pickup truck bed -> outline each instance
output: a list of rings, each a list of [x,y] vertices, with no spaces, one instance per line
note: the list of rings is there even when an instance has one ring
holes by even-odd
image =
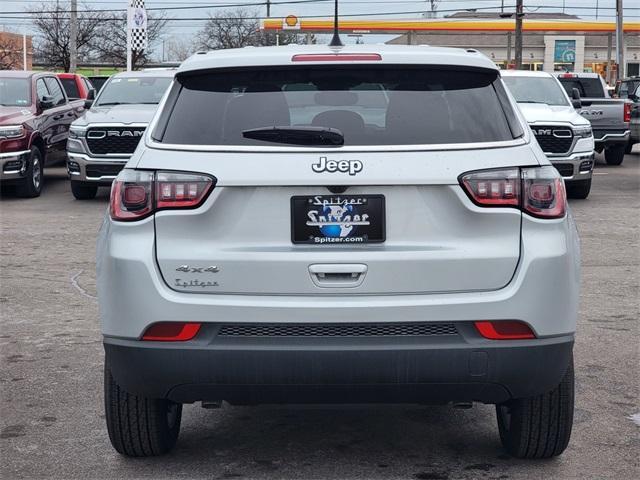
[[[611,165],[618,165],[622,163],[627,145],[630,139],[630,102],[624,99],[614,99],[609,97],[604,81],[600,75],[593,73],[561,73],[557,77],[571,98],[574,96],[574,89],[578,91],[582,105],[577,111],[592,123],[596,152],[604,152],[607,163]]]

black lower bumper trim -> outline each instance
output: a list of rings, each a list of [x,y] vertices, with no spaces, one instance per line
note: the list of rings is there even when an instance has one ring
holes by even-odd
[[[517,341],[488,341],[461,329],[462,334],[452,338],[444,337],[319,339],[315,338],[279,339],[201,339],[183,343],[167,343],[105,338],[104,344],[108,362],[115,380],[127,391],[152,398],[166,398],[183,403],[224,400],[236,404],[285,403],[445,403],[451,401],[474,401],[486,403],[500,403],[510,399],[533,396],[553,389],[561,380],[572,354],[573,336]]]

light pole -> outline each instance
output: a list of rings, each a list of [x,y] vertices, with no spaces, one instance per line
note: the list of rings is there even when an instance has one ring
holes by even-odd
[[[624,38],[623,15],[623,0],[616,0],[616,62],[618,66],[616,76],[616,80],[618,80],[625,76],[624,51]]]
[[[515,68],[518,70],[522,69],[522,58],[523,48],[522,29],[523,15],[524,17],[523,8],[523,0],[517,0],[516,3],[515,26]]]
[[[78,26],[77,21],[77,0],[71,0],[70,24],[69,37],[69,47],[70,59],[69,70],[72,74],[76,72],[77,64],[77,30]]]

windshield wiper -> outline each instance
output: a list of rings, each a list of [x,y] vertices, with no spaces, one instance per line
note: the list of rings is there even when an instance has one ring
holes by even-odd
[[[547,104],[546,102],[531,100],[522,100],[517,102],[518,103],[523,103],[540,104]]]
[[[243,130],[242,134],[244,138],[259,140],[270,142],[299,145],[325,145],[340,146],[344,144],[344,136],[340,130],[333,128],[314,126],[299,127],[283,126],[274,126]]]

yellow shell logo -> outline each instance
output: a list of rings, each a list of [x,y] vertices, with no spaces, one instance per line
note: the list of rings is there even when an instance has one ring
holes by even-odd
[[[285,18],[285,24],[289,27],[296,27],[298,23],[298,18],[294,15],[290,15]]]

